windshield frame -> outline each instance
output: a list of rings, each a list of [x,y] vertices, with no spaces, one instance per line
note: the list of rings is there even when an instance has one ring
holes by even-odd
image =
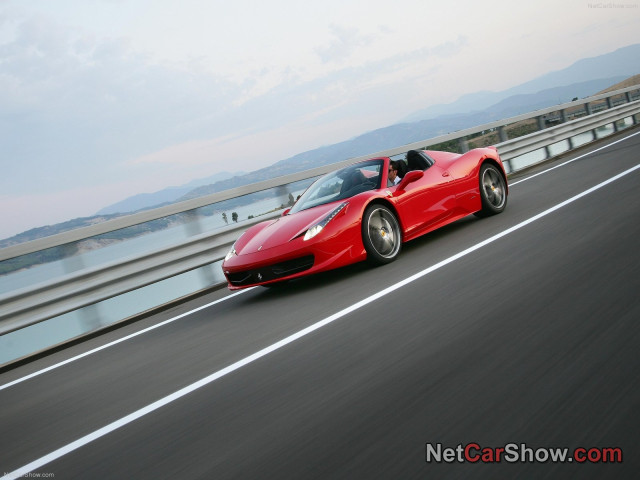
[[[359,162],[329,173],[319,178],[311,185],[307,189],[297,200],[288,213],[291,214],[318,206],[350,198],[362,192],[380,189],[384,179],[386,182],[385,162],[389,162],[387,158],[376,158]],[[346,179],[359,171],[376,171],[375,167],[377,167],[377,176],[369,178],[376,181],[366,181],[370,179],[363,175],[364,181],[358,184],[357,182],[350,188],[342,192],[342,190],[346,183]],[[328,189],[333,186],[328,184],[335,179],[335,186],[341,190],[332,195],[316,196],[322,188]]]

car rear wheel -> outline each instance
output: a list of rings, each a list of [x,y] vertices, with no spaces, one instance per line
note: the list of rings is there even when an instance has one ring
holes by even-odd
[[[384,205],[375,204],[368,207],[365,211],[362,223],[362,236],[365,249],[367,252],[367,260],[376,265],[385,264],[395,260],[400,251],[402,242],[402,233],[397,219],[393,212]]]
[[[491,164],[485,164],[480,168],[479,183],[482,205],[482,209],[475,215],[479,217],[484,217],[497,214],[503,211],[506,206],[507,200],[507,190],[504,178],[498,168]]]

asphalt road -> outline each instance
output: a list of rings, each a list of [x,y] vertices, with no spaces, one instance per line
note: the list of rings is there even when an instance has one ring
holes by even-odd
[[[222,290],[0,374],[0,476],[31,464],[31,477],[115,479],[322,478],[634,478],[640,468],[640,252],[640,168],[563,205],[566,201],[640,164],[640,134],[588,155],[586,149],[512,179],[508,207],[502,215],[480,220],[472,216],[408,244],[396,262],[376,269],[358,265],[293,282],[281,289],[258,288],[233,296]],[[481,449],[525,444],[535,459],[544,460],[544,448],[620,448],[623,463],[499,462],[426,462],[426,443],[445,448],[477,444]],[[221,301],[148,331],[143,330],[217,300]],[[14,384],[9,383],[68,359],[75,360]],[[78,355],[138,332],[144,332],[78,359]],[[316,327],[297,338],[288,337],[310,326]],[[392,291],[372,299],[390,286]],[[603,148],[610,140],[589,149]]]

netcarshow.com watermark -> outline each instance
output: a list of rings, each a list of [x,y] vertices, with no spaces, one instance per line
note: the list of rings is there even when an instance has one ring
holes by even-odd
[[[445,447],[440,443],[426,443],[425,458],[427,463],[554,463],[623,463],[623,450],[618,447],[592,447],[588,448],[580,447],[572,449],[568,448],[532,448],[523,443],[509,443],[500,447],[486,447],[474,442],[464,444],[459,444],[455,447]]]
[[[54,478],[56,474],[52,473],[45,473],[31,472],[27,472],[18,477],[12,477],[15,478],[21,478],[19,479],[26,478]],[[9,473],[5,472],[3,477],[11,478]]]
[[[589,9],[636,9],[640,7],[640,3],[628,3],[602,2],[597,3],[587,3]]]

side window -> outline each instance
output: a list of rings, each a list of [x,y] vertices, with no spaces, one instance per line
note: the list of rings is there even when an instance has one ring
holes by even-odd
[[[379,185],[381,181],[381,176],[380,174],[382,166],[382,163],[378,163],[376,164],[368,165],[360,169],[367,183],[372,183],[376,186],[373,188],[380,188]]]

